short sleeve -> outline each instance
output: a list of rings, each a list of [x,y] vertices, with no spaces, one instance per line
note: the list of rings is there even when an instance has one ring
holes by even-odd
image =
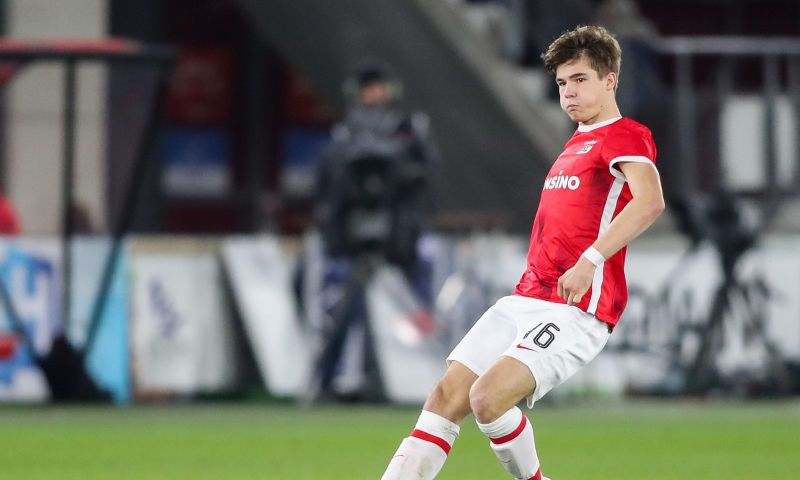
[[[656,156],[656,148],[650,131],[645,127],[641,126],[641,128],[629,128],[619,129],[611,133],[604,143],[602,158],[607,165],[611,174],[619,178],[624,178],[623,174],[619,168],[618,164],[622,162],[633,162],[649,164],[655,168]]]

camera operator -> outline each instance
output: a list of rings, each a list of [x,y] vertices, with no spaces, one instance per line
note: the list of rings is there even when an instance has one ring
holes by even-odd
[[[318,183],[318,219],[328,254],[334,257],[354,257],[367,252],[377,252],[387,260],[406,270],[416,262],[416,244],[429,203],[426,185],[434,155],[429,136],[429,121],[424,113],[409,113],[399,107],[398,103],[402,95],[402,84],[386,65],[374,61],[362,65],[345,83],[344,89],[350,105],[344,119],[334,127],[332,143],[324,156]]]
[[[400,81],[385,64],[371,62],[363,64],[345,83],[344,88],[349,104],[345,117],[332,129],[333,140],[324,155],[318,178],[317,225],[321,234],[324,257],[319,295],[313,296],[321,302],[323,345],[318,356],[310,395],[312,400],[326,398],[361,400],[381,400],[382,388],[371,337],[365,290],[375,269],[385,261],[401,269],[408,281],[418,293],[428,290],[424,267],[417,257],[417,244],[426,212],[430,210],[427,195],[427,181],[434,156],[429,137],[428,119],[424,114],[407,112],[398,105],[403,91]]]

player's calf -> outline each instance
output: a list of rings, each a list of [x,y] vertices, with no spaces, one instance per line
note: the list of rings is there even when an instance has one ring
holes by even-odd
[[[470,390],[478,376],[461,363],[454,361],[449,366],[445,374],[437,383],[426,399],[423,409],[434,413],[458,423],[470,413],[469,394]]]

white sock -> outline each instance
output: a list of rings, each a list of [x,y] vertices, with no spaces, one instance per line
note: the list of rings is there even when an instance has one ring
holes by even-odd
[[[423,410],[410,436],[404,439],[390,462],[381,480],[429,480],[434,479],[444,465],[448,454],[459,432],[459,426],[445,418],[431,412]]]
[[[493,422],[486,424],[478,423],[479,429],[489,437],[493,451],[504,467],[515,479],[524,480],[541,480],[540,463],[536,452],[532,427],[529,421],[518,407],[514,407]]]

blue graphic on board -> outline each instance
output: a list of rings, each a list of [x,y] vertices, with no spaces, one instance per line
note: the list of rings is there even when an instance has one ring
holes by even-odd
[[[7,243],[2,251],[4,255],[0,262],[0,277],[12,298],[19,321],[23,324],[40,356],[48,352],[52,340],[59,331],[59,318],[60,283],[52,260],[41,256],[28,253],[13,243]],[[11,358],[0,360],[0,383],[8,387],[13,387],[16,374],[24,369],[38,368],[33,355],[22,341],[17,341]],[[0,328],[7,333],[13,329],[5,307],[0,312]]]
[[[301,196],[313,194],[316,187],[316,177],[325,147],[330,144],[331,138],[328,129],[296,128],[288,131],[283,140],[281,153],[283,166],[282,171],[281,188],[288,193]]]
[[[167,191],[174,194],[196,195],[223,195],[230,189],[231,177],[230,160],[232,149],[231,135],[223,129],[205,128],[172,128],[166,132],[163,147],[163,154],[165,162],[163,185]]]
[[[85,364],[90,375],[99,386],[110,393],[117,404],[128,404],[131,400],[131,384],[129,358],[128,308],[127,249],[123,246],[116,264],[96,335],[86,355]],[[83,347],[86,341],[92,311],[97,300],[99,285],[111,243],[107,239],[95,238],[82,238],[74,243],[73,255],[76,261],[73,271],[73,280],[71,333],[70,337],[75,345]]]
[[[58,260],[60,253],[57,242],[29,242],[24,241],[0,241],[0,277],[7,287],[18,316],[28,332],[40,356],[49,352],[52,341],[61,331],[61,270]],[[95,339],[85,359],[87,371],[99,386],[109,392],[117,403],[124,404],[131,401],[128,335],[128,295],[126,250],[124,248],[118,261]],[[78,238],[73,243],[73,268],[70,321],[67,335],[71,343],[79,349],[84,348],[91,312],[95,302],[101,275],[111,243],[105,238]],[[28,390],[21,378],[30,378],[32,371],[39,372],[34,357],[21,341],[16,341],[11,356],[0,360],[0,387],[10,395]],[[7,341],[13,328],[4,309],[0,309],[0,333]],[[52,248],[32,248],[41,243]],[[22,394],[23,398],[33,398],[29,395]]]
[[[178,330],[181,325],[181,319],[176,310],[174,305],[166,293],[161,278],[151,278],[148,285],[149,298],[154,312],[158,320],[159,332],[162,338],[173,340],[176,336]]]

